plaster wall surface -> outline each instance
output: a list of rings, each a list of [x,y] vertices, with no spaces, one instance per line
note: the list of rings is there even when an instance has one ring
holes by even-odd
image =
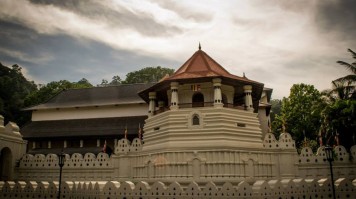
[[[21,135],[19,132],[19,128],[14,122],[10,122],[4,127],[4,119],[0,114],[0,144],[1,160],[0,164],[1,172],[0,170],[1,175],[1,179],[9,180],[16,179],[16,173],[14,173],[14,169],[17,163],[26,152],[26,146],[27,142],[23,140]]]
[[[77,119],[103,118],[114,117],[139,116],[143,115],[147,115],[148,108],[147,104],[137,104],[133,105],[126,105],[108,106],[90,107],[68,108],[58,109],[54,109],[38,110],[33,112],[32,117],[32,121],[60,120]]]
[[[168,111],[148,118],[144,127],[145,135],[145,140],[144,151],[150,151],[172,149],[174,150],[179,149],[198,149],[202,150],[209,149],[262,149],[262,134],[256,112],[255,113],[231,108],[201,107],[199,108],[186,108],[173,111]],[[199,118],[199,125],[194,125],[192,120],[196,114]]]
[[[260,180],[251,184],[245,181],[237,183],[232,183],[228,182],[221,184],[210,182],[202,184],[192,181],[187,184],[181,184],[177,182],[165,183],[158,181],[151,183],[144,181],[135,183],[130,181],[62,181],[61,186],[61,198],[92,198],[105,199],[128,198],[132,199],[149,198],[156,198],[179,199],[207,198],[218,199],[225,198],[258,199],[281,198],[311,198],[319,199],[332,198],[331,185],[334,182],[336,191],[335,198],[340,198],[344,199],[356,197],[356,192],[355,181],[351,178],[340,178],[333,182],[329,178],[300,179],[264,180]],[[59,183],[58,181],[38,181],[8,181],[6,182],[0,182],[0,198],[57,198]]]

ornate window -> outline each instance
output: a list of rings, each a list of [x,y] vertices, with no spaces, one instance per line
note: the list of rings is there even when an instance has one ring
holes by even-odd
[[[192,125],[200,125],[200,120],[199,115],[195,114],[194,114],[192,118]]]

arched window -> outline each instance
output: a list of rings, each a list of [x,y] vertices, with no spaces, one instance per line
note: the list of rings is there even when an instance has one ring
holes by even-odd
[[[192,125],[200,125],[200,120],[199,116],[195,114],[194,116],[193,114],[192,121]]]
[[[192,107],[204,107],[204,97],[202,93],[195,93],[192,98]]]
[[[11,180],[12,176],[12,153],[11,151],[7,146],[0,151],[0,180],[4,181],[9,180]]]

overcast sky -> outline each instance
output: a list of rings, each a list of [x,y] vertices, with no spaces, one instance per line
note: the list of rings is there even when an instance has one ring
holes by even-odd
[[[28,79],[40,83],[62,80],[77,81],[84,77],[96,86],[103,79],[111,80],[114,75],[119,75],[123,80],[128,72],[151,66],[160,66],[178,69],[198,48],[198,42],[202,43],[202,49],[230,72],[241,77],[244,71],[249,79],[264,83],[266,87],[274,88],[273,98],[278,99],[289,95],[289,88],[296,83],[310,83],[320,90],[330,88],[332,80],[348,73],[335,62],[339,60],[351,62],[352,58],[347,51],[348,47],[356,51],[356,0],[238,0],[234,1],[208,0],[201,1],[183,0],[176,1],[170,0],[65,0],[0,0],[0,62],[9,66],[17,63],[23,68],[23,72]]]

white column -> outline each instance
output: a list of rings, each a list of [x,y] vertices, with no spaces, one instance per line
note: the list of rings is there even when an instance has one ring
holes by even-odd
[[[67,142],[68,141],[64,140],[64,148],[67,148]]]
[[[178,103],[179,103],[178,96],[178,87],[179,83],[177,82],[171,82],[171,102],[170,109],[173,110],[177,110],[179,108]]]
[[[156,92],[149,92],[149,101],[150,99],[149,103],[149,107],[148,116],[152,116],[154,115],[155,107]]]
[[[32,149],[35,149],[36,147],[36,142],[34,140],[32,144]]]
[[[80,140],[80,146],[82,149],[83,145],[83,140]]]
[[[223,107],[222,99],[221,86],[221,79],[219,78],[215,78],[213,79],[214,95],[214,107]]]
[[[253,109],[252,94],[252,86],[250,85],[247,85],[243,86],[243,87],[245,95],[245,102],[246,110],[249,111],[253,112],[254,111]]]
[[[48,147],[50,150],[51,146],[51,141],[48,141]]]
[[[100,139],[97,139],[97,147],[100,147]]]

